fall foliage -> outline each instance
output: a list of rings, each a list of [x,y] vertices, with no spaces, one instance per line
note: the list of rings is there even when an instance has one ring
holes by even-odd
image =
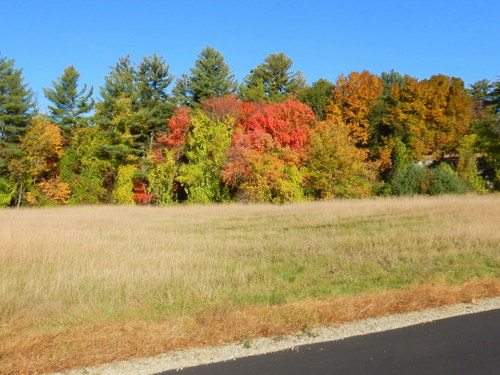
[[[302,183],[304,176],[303,166],[306,156],[306,147],[309,141],[310,131],[315,127],[316,118],[310,107],[296,100],[267,105],[249,117],[233,138],[233,143],[228,152],[228,161],[224,167],[223,174],[223,181],[236,190],[239,197],[253,201],[261,201],[282,202],[296,200],[303,197]]]
[[[350,73],[347,77],[342,75],[337,79],[332,92],[332,100],[328,112],[331,117],[339,116],[343,120],[347,127],[350,135],[357,144],[366,145],[369,137],[369,124],[368,115],[370,111],[370,107],[374,104],[376,99],[382,94],[383,86],[381,79],[377,76],[365,70],[360,73],[356,72]]]
[[[323,78],[308,86],[300,71],[291,71],[292,60],[283,53],[270,55],[248,75],[239,87],[220,52],[208,47],[201,52],[190,75],[181,75],[171,93],[166,90],[174,79],[163,57],[152,55],[135,64],[128,56],[121,57],[106,77],[100,91],[102,99],[95,103],[95,116],[84,116],[95,102],[85,90],[76,90],[79,74],[72,65],[46,92],[52,102],[62,108],[62,116],[33,116],[25,105],[16,120],[20,125],[0,124],[0,205],[89,204],[123,204],[164,205],[178,203],[209,203],[236,200],[279,203],[299,200],[365,197],[373,195],[457,192],[460,185],[471,191],[482,192],[500,187],[498,155],[499,83],[481,79],[468,90],[460,78],[437,74],[422,80],[393,71],[376,75],[367,70],[341,75],[332,83]],[[450,154],[457,161],[434,171],[422,165],[434,160],[433,169]],[[76,109],[66,104],[81,99],[81,110],[72,119],[70,132],[67,119]],[[12,72],[13,61],[2,59],[0,73]],[[27,103],[31,92],[24,90]],[[476,163],[479,154],[482,164]]]

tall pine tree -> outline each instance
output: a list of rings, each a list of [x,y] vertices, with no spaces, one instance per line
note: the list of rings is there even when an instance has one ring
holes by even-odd
[[[242,99],[255,102],[266,100],[272,102],[279,102],[285,100],[290,94],[294,94],[305,87],[305,80],[300,71],[290,71],[293,61],[283,53],[271,54],[265,58],[264,62],[253,69],[249,75],[245,78],[245,82],[241,90],[241,95]]]
[[[185,104],[195,105],[201,103],[204,99],[212,96],[219,97],[232,94],[236,91],[236,83],[228,65],[224,62],[224,58],[220,52],[211,47],[206,47],[200,53],[191,72],[191,76],[183,76],[177,80],[176,85],[173,92],[179,101]]]
[[[66,133],[71,133],[73,129],[84,126],[88,123],[88,119],[85,115],[89,113],[94,108],[94,100],[92,99],[93,89],[91,86],[87,92],[87,86],[85,83],[82,89],[78,91],[78,82],[80,74],[72,65],[64,69],[63,74],[57,80],[52,82],[52,88],[44,89],[44,95],[54,104],[48,106],[50,116]]]
[[[144,57],[137,67],[135,74],[136,88],[138,92],[137,103],[137,110],[143,111],[150,143],[156,133],[164,129],[166,124],[166,120],[172,116],[175,107],[167,90],[173,80],[173,75],[169,73],[169,66],[165,63],[164,59],[155,54],[152,56]]]
[[[14,66],[14,59],[9,60],[5,57],[0,57],[0,141],[3,143],[17,143],[24,133],[30,122],[32,115],[35,110],[35,104],[33,98],[33,93],[23,81],[22,73],[22,69],[16,69]]]
[[[22,151],[20,147],[20,142],[23,136],[30,124],[33,114],[36,110],[33,98],[33,93],[23,81],[22,70],[15,68],[13,59],[9,59],[0,56],[0,206],[10,204],[14,197],[15,193],[21,189],[20,183],[22,176],[26,171],[22,156]]]
[[[120,58],[118,62],[105,79],[105,84],[100,91],[102,99],[96,106],[96,116],[97,122],[104,130],[116,130],[117,118],[122,122],[128,122],[119,126],[127,129],[131,136],[135,139],[136,147],[144,152],[150,148],[154,134],[164,127],[167,119],[172,115],[174,107],[172,99],[167,90],[174,77],[169,72],[169,67],[161,57],[154,55],[148,57],[144,57],[139,64],[134,64],[128,56]],[[126,109],[126,116],[124,117],[124,105]]]

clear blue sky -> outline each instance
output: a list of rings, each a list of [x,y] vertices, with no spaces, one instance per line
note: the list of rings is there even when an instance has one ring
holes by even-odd
[[[41,112],[45,112],[47,103],[42,91],[61,75],[65,67],[73,64],[81,74],[80,82],[92,85],[97,93],[111,67],[120,57],[129,54],[134,61],[155,53],[164,57],[174,75],[188,73],[201,49],[209,45],[220,51],[239,81],[269,54],[283,52],[294,60],[293,70],[301,70],[310,83],[320,78],[335,80],[340,74],[367,69],[376,74],[393,69],[421,79],[440,73],[460,77],[468,84],[483,78],[495,80],[500,74],[500,0],[394,0],[386,1],[266,0],[197,0],[187,1],[135,0],[12,0],[3,2],[1,12],[0,54],[16,60],[16,66],[23,69],[25,79],[37,94]]]

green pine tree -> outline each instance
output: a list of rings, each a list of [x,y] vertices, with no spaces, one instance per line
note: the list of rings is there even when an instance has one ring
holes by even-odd
[[[185,75],[178,79],[173,92],[177,99],[185,104],[196,105],[200,103],[206,98],[212,96],[219,97],[231,94],[235,92],[237,86],[234,77],[220,52],[211,47],[206,47],[200,52],[193,68],[191,68],[191,75],[187,77]]]
[[[166,120],[172,116],[175,107],[167,90],[173,79],[173,75],[169,73],[169,66],[165,63],[164,59],[156,55],[148,57],[144,57],[140,64],[136,67],[135,78],[138,95],[136,106],[136,111],[143,111],[147,129],[148,137],[151,144],[154,134],[164,130],[166,124]]]
[[[305,80],[300,71],[290,71],[293,61],[283,53],[271,54],[265,58],[264,63],[259,65],[245,78],[245,82],[241,89],[240,95],[244,100],[253,101],[258,101],[261,97],[265,97],[269,102],[277,102],[285,100],[289,94],[295,94],[300,90],[305,88]],[[261,87],[262,92],[256,92],[257,87]]]
[[[134,64],[128,56],[120,58],[109,74],[105,79],[105,84],[100,91],[102,99],[96,106],[96,123],[105,130],[117,130],[117,128],[126,128],[130,136],[134,138],[136,148],[144,154],[150,149],[154,135],[166,126],[166,120],[172,115],[174,108],[173,101],[167,90],[174,77],[169,72],[169,67],[161,57],[154,55],[148,57],[144,57],[139,64]]]
[[[81,90],[78,90],[78,81],[80,77],[80,73],[72,66],[68,66],[57,80],[52,82],[52,88],[44,89],[44,94],[54,105],[48,106],[50,116],[66,133],[71,133],[73,129],[85,126],[88,122],[89,118],[85,116],[94,108],[94,100],[92,99],[93,91],[92,86],[87,90],[86,83]]]
[[[35,104],[33,98],[33,93],[24,82],[21,69],[16,69],[14,65],[14,60],[0,56],[0,206],[8,205],[16,199],[15,195],[20,196],[19,191],[23,191],[22,182],[27,171],[20,145],[22,137],[31,123],[32,116],[36,111]]]
[[[135,70],[129,56],[125,56],[120,58],[118,62],[112,67],[110,72],[105,78],[105,84],[100,89],[100,94],[102,98],[96,105],[96,122],[102,127],[106,129],[110,126],[110,122],[114,118],[117,104],[116,102],[124,98],[130,99],[132,101],[136,101],[138,94],[134,82]]]
[[[22,73],[22,69],[15,69],[13,59],[9,60],[5,57],[0,57],[0,143],[18,143],[20,139],[28,127],[32,116],[35,111],[35,104],[33,98],[33,93],[23,81]]]

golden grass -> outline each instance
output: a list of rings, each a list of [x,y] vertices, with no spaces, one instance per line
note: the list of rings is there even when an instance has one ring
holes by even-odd
[[[245,336],[282,334],[306,327],[461,301],[465,299],[499,295],[500,195],[360,200],[305,203],[281,206],[261,205],[242,205],[154,207],[74,207],[8,210],[0,210],[0,373],[32,373],[152,354],[193,345],[202,345],[238,340]]]

